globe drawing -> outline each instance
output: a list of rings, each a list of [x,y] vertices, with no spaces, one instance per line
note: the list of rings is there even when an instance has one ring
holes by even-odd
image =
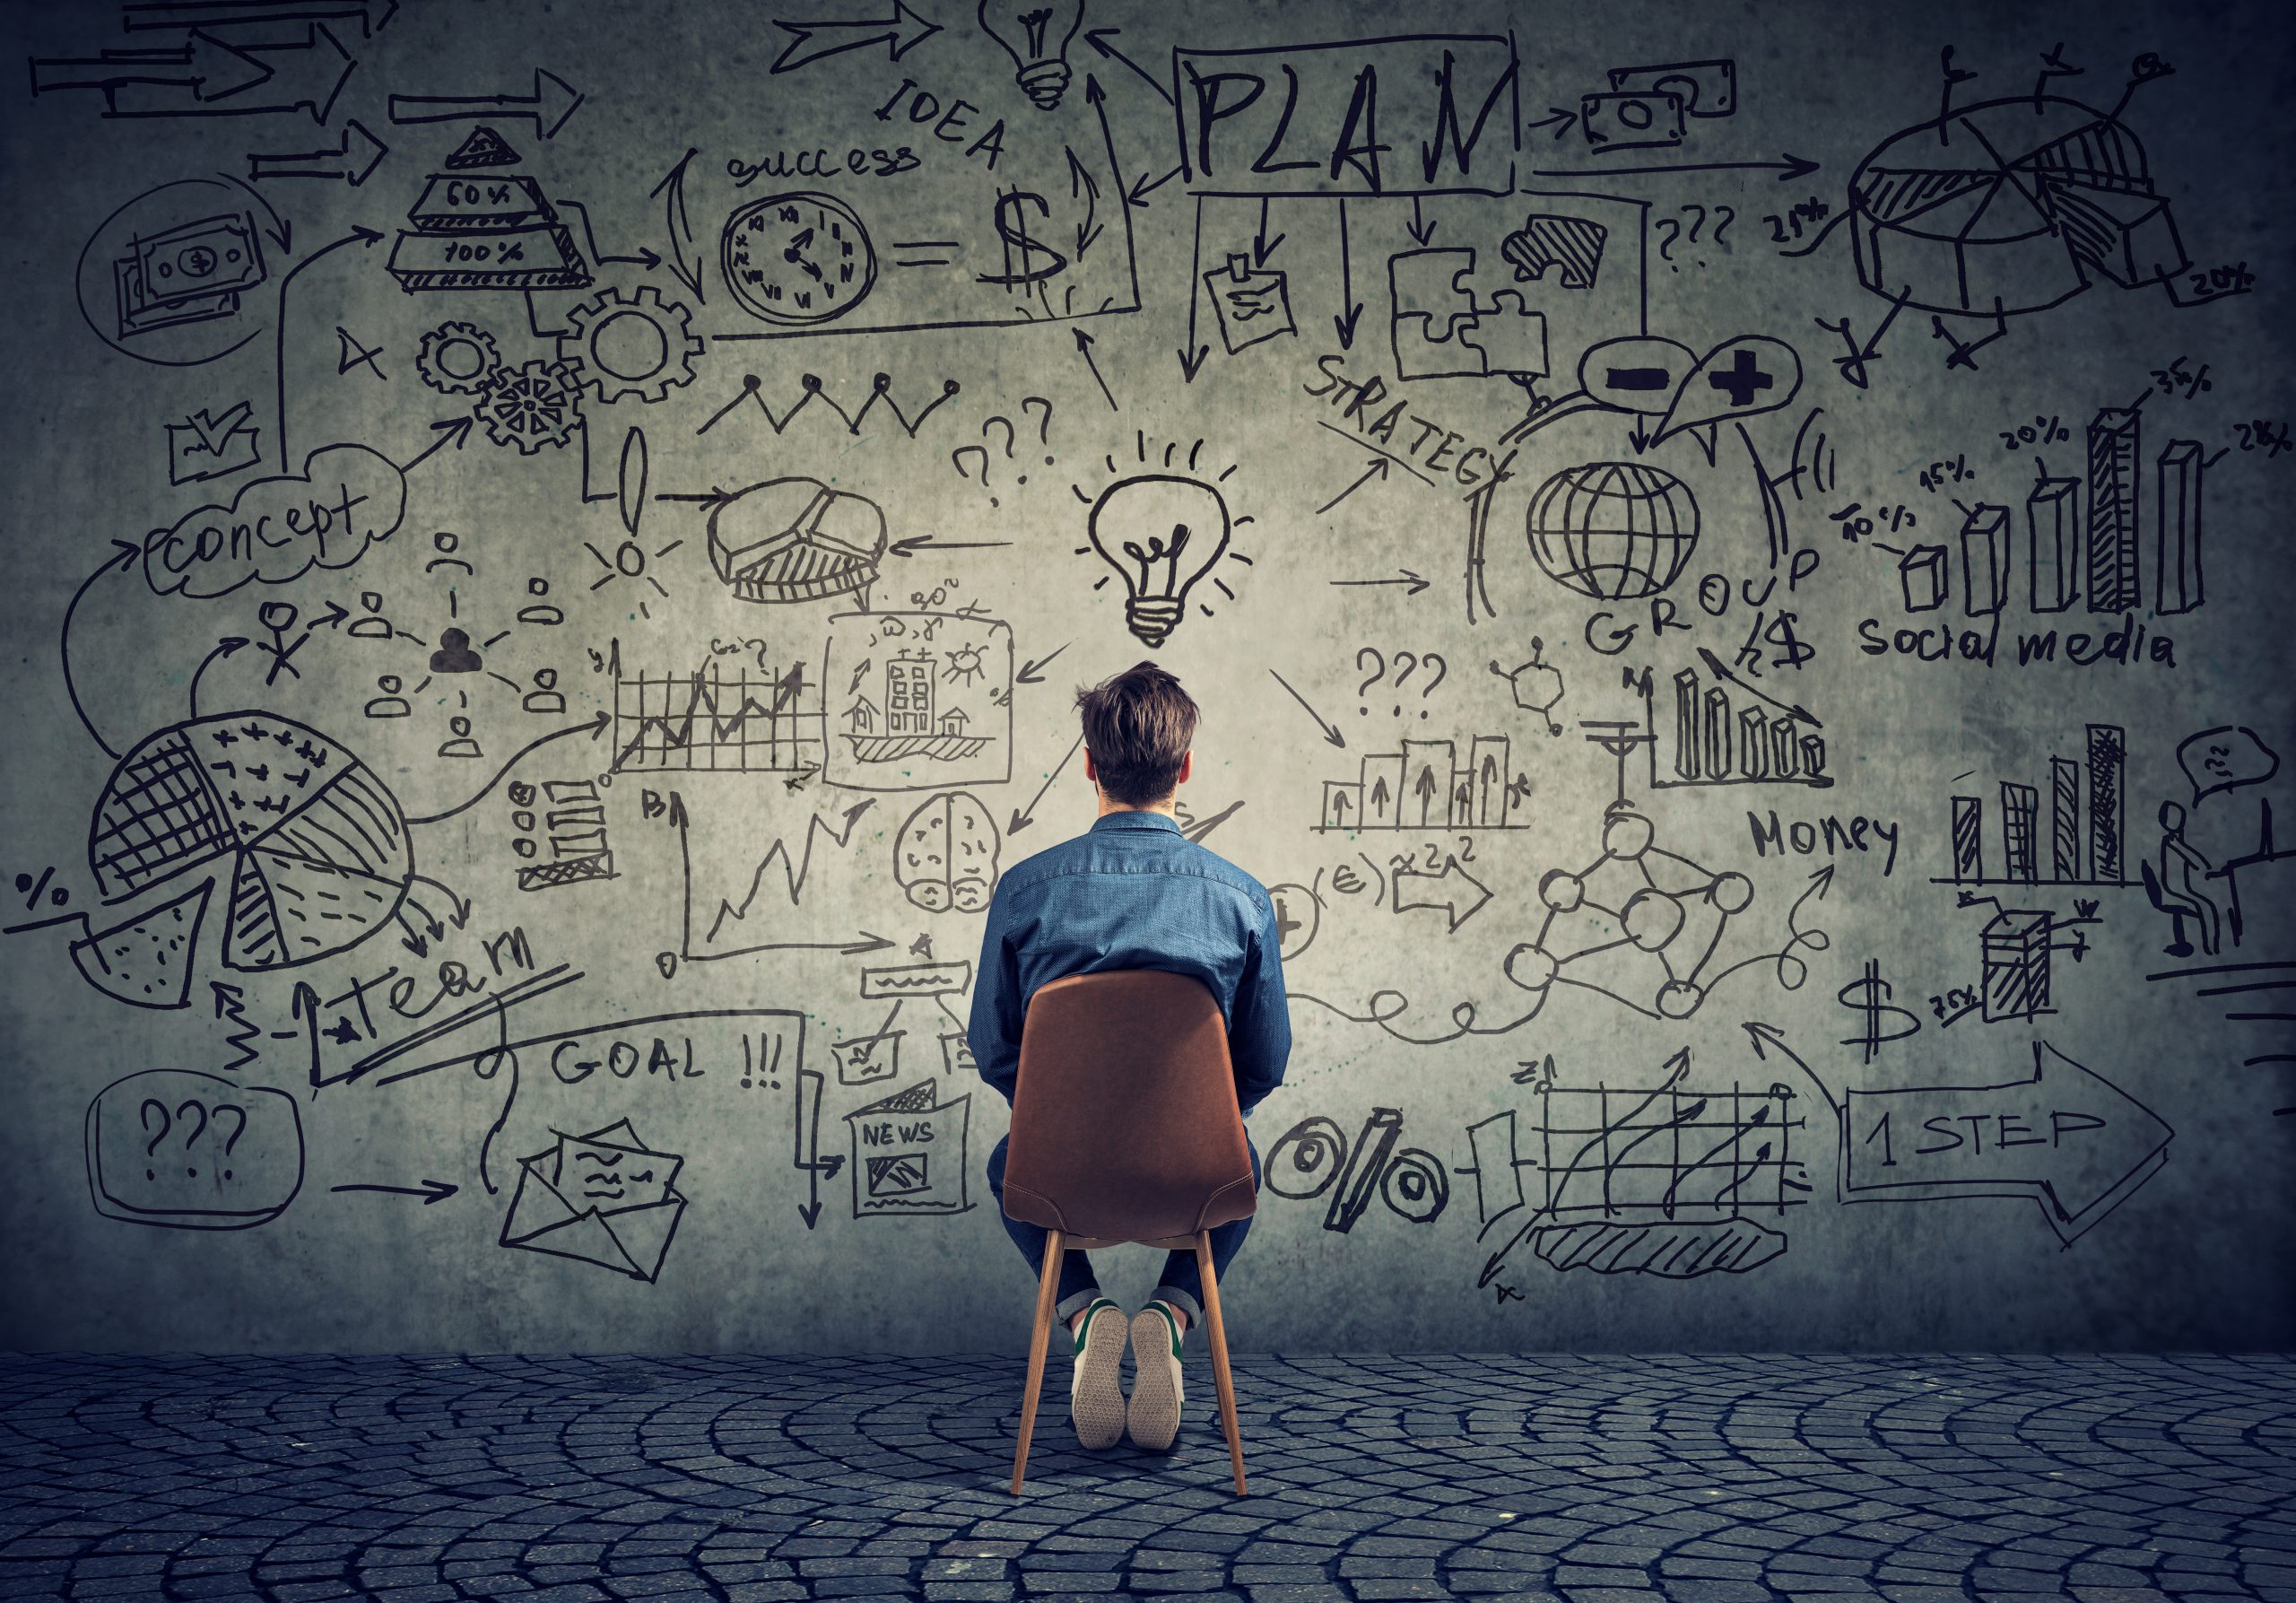
[[[1596,462],[1570,467],[1547,480],[1532,497],[1526,515],[1527,536],[1533,556],[1550,579],[1581,595],[1602,600],[1632,600],[1662,592],[1681,574],[1696,543],[1700,518],[1694,498],[1683,482],[1665,471],[1639,464]]]
[[[1849,202],[1858,278],[1873,293],[1932,312],[2001,317],[2043,309],[2078,294],[2100,275],[2125,287],[2160,283],[2188,266],[2165,199],[2154,192],[2143,144],[2117,118],[2061,96],[2026,96],[1975,104],[1893,135],[1864,160],[1849,182]]]
[[[132,895],[152,884],[210,865],[227,890],[223,962],[233,969],[258,971],[291,967],[348,949],[395,917],[408,888],[413,867],[407,822],[396,800],[374,773],[342,745],[305,726],[269,713],[243,710],[172,726],[147,738],[120,760],[98,802],[90,831],[90,862],[98,884],[108,901]]]

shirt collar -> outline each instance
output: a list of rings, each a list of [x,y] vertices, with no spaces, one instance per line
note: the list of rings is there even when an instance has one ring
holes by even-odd
[[[1103,830],[1162,830],[1176,833],[1180,832],[1177,819],[1161,813],[1138,810],[1128,810],[1104,815],[1097,818],[1091,828],[1094,832]]]

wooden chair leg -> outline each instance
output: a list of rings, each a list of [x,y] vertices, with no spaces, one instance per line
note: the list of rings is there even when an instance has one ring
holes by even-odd
[[[1198,1232],[1196,1240],[1196,1255],[1200,1273],[1208,1338],[1223,1425],[1229,1448],[1236,1494],[1239,1497],[1248,1494],[1238,1416],[1215,1274],[1207,1232]]]
[[[1035,1311],[1026,1381],[1010,1490],[1014,1497],[1021,1494],[1038,1408],[1060,1268],[1065,1253],[1063,1233],[1056,1229],[1048,1233]]]

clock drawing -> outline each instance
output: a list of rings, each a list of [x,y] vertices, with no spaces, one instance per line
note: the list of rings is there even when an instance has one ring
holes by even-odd
[[[762,197],[735,211],[725,226],[721,252],[724,274],[737,300],[752,314],[770,323],[797,326],[822,325],[847,313],[865,297],[874,281],[877,261],[865,229],[853,210],[833,197],[815,193],[792,193]]]

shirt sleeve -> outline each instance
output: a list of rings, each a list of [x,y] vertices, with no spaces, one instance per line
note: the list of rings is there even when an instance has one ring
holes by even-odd
[[[1024,1015],[1015,954],[1009,938],[1010,903],[1002,884],[992,899],[983,937],[968,1029],[968,1042],[981,1078],[1011,1102],[1016,1087]]]
[[[1248,943],[1231,1016],[1230,1046],[1240,1110],[1247,1113],[1283,1082],[1291,1046],[1289,1017],[1273,901],[1262,892],[1258,924]]]

